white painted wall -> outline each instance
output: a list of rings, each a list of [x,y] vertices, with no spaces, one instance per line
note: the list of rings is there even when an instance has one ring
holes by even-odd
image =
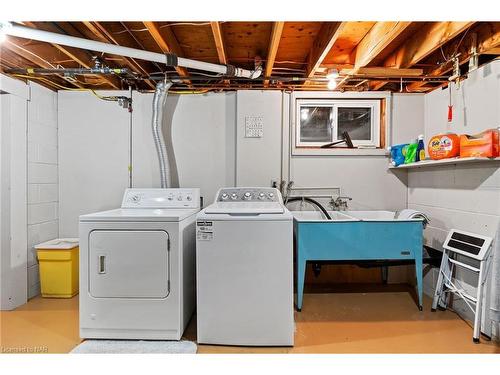
[[[172,94],[168,96],[165,111],[163,129],[166,144],[173,147],[173,158],[178,169],[172,171],[173,186],[194,187],[199,187],[206,203],[211,203],[218,188],[225,186],[235,186],[235,160],[236,146],[235,142],[236,132],[235,124],[236,108],[236,93],[211,93],[200,95],[180,95]],[[153,94],[142,94],[134,92],[133,133],[133,183],[135,187],[156,187],[160,186],[158,167],[158,160],[152,136],[151,126]]]
[[[425,244],[440,250],[447,233],[451,228],[455,228],[496,237],[494,248],[496,258],[491,277],[493,288],[490,292],[489,301],[496,310],[491,312],[493,320],[497,322],[497,331],[500,317],[500,250],[498,236],[500,221],[500,171],[497,164],[473,164],[469,165],[445,166],[431,169],[417,169],[409,171],[408,184],[408,207],[423,211],[430,216],[431,221],[425,232]],[[425,95],[425,127],[424,131],[426,144],[433,135],[448,131],[471,134],[477,133],[488,128],[500,126],[500,61],[495,61],[472,73],[468,79],[463,82],[458,90],[452,85],[452,101],[454,108],[454,118],[451,124],[447,123],[448,90],[437,90]],[[437,269],[433,269],[424,279],[425,293],[432,295],[437,278]],[[470,319],[472,314],[459,302],[454,307]],[[474,281],[463,274],[459,275],[463,283],[469,284]]]
[[[54,92],[35,83],[29,83],[30,91],[30,99],[28,103],[28,130],[27,134],[28,142],[28,192],[27,197],[28,205],[28,297],[30,298],[40,293],[39,270],[36,254],[35,245],[58,237],[58,158],[57,153],[58,149],[57,104],[57,94]]]
[[[115,103],[103,101],[86,92],[59,92],[60,224],[60,236],[78,236],[78,215],[118,207],[121,203],[124,190],[128,187],[128,179],[130,120],[129,113]],[[210,203],[221,186],[235,186],[236,93],[216,93],[200,95],[168,95],[163,130],[167,144],[172,144],[177,170],[173,170],[173,186],[200,187],[206,203]],[[159,187],[158,161],[151,133],[152,95],[133,92],[132,133],[132,178],[134,187]],[[116,92],[112,95],[128,95],[128,92]]]
[[[58,91],[58,136],[59,184],[59,217],[59,232],[61,237],[78,237],[78,219],[79,215],[92,212],[115,208],[120,205],[124,189],[128,187],[129,143],[129,112],[114,102],[103,101],[88,92]],[[127,92],[101,92],[101,94],[126,95]]]
[[[27,302],[27,214],[26,191],[27,175],[26,160],[27,142],[26,138],[27,116],[27,100],[29,96],[29,91],[23,83],[4,76],[0,74],[0,310],[11,310]]]
[[[283,125],[282,121],[283,115],[282,101],[283,94],[279,91],[268,91],[242,90],[237,92],[237,128],[236,147],[237,151],[236,186],[270,186],[272,180],[279,181],[281,177],[281,167],[282,137]],[[263,116],[263,136],[259,138],[245,138],[245,120],[246,116]]]

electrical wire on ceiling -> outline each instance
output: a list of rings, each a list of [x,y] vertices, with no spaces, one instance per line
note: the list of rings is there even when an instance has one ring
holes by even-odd
[[[94,90],[89,88],[73,88],[64,86],[50,80],[44,77],[39,77],[28,75],[14,74],[12,75],[20,78],[31,79],[39,80],[47,84],[55,86],[60,89],[64,90],[73,91],[86,91],[90,92],[95,96],[102,100],[111,101],[116,101],[124,97],[119,96],[103,96],[99,94]]]
[[[210,22],[177,22],[175,23],[170,23],[163,25],[160,26],[160,28],[175,26],[203,26],[210,25]],[[220,22],[218,23],[224,23],[224,21]]]
[[[162,28],[174,26],[203,26],[210,25],[210,22],[202,22],[198,23],[194,22],[179,22],[175,23],[171,23],[159,26]],[[128,30],[126,29],[112,33],[115,35],[126,33],[129,31],[136,32],[144,32],[149,30],[147,28],[143,28],[137,29],[128,28]],[[221,22],[219,23],[223,23],[225,22]]]
[[[453,58],[457,57],[457,54],[462,43],[469,31],[473,25],[470,25],[463,34],[454,52],[450,57],[446,57],[444,53],[442,45],[440,46],[440,50],[444,60],[445,60],[444,63],[448,63],[449,61],[453,60]]]

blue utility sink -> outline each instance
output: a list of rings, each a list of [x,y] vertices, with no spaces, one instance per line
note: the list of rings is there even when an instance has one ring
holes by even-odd
[[[294,231],[296,239],[297,257],[297,307],[300,312],[302,308],[306,266],[307,261],[328,261],[391,260],[414,260],[416,273],[419,309],[422,310],[422,261],[423,239],[423,219],[395,219],[395,212],[387,211],[329,211],[332,220],[327,219],[320,211],[292,211],[294,218]]]

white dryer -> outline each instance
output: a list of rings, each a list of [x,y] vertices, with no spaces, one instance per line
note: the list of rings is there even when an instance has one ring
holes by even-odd
[[[120,209],[94,213],[80,216],[80,337],[85,338],[130,339],[155,339],[176,340],[180,339],[195,307],[195,219],[200,203],[199,189],[126,189]]]
[[[219,190],[214,203],[203,210],[197,215],[197,240],[196,259],[197,279],[197,342],[204,344],[212,344],[254,346],[292,346],[294,341],[293,280],[293,221],[291,213],[284,207],[279,190],[271,188],[224,188]]]

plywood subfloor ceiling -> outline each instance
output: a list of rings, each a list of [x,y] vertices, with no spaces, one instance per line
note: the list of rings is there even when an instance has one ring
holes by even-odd
[[[324,90],[327,84],[326,75],[336,68],[340,74],[336,90],[386,90],[402,92],[427,92],[446,85],[453,72],[455,62],[459,63],[461,76],[466,76],[471,56],[477,56],[480,65],[500,56],[500,22],[312,22],[108,22],[85,21],[81,22],[20,22],[28,27],[156,52],[170,52],[182,57],[252,69],[261,61],[263,74],[259,80],[232,79],[220,76],[212,77],[184,68],[174,68],[151,62],[9,36],[0,48],[0,71],[20,79],[32,79],[51,89],[125,89],[130,86],[140,90],[152,90],[156,80],[165,75],[175,80],[177,90],[208,90],[261,89]],[[19,69],[89,68],[95,65],[96,58],[104,65],[114,68],[126,68],[134,74],[134,78],[117,75],[50,75],[26,78]]]

